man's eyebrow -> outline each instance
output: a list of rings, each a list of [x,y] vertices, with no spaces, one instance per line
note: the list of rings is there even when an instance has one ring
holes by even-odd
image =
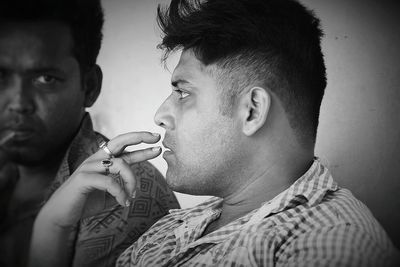
[[[26,69],[22,71],[28,73],[47,73],[51,72],[54,73],[58,73],[65,74],[65,71],[61,68],[53,66],[32,66]],[[12,67],[8,67],[10,66],[0,64],[0,71],[5,72],[9,72],[13,71]]]
[[[61,68],[53,67],[35,67],[31,69],[28,71],[36,73],[51,72],[59,72],[64,73],[64,72]]]
[[[188,84],[190,83],[186,80],[182,79],[176,79],[178,80],[171,81],[171,84],[173,87],[177,87],[179,83],[180,84]]]
[[[45,74],[52,75],[56,75],[62,77],[63,77],[67,76],[67,72],[61,68],[56,67],[52,67],[48,66],[50,67],[36,67],[29,69],[25,71],[27,74],[34,75],[41,75]]]

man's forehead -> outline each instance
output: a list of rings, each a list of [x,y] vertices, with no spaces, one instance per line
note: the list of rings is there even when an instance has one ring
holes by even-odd
[[[200,76],[208,76],[208,74],[207,70],[209,67],[204,65],[196,56],[193,50],[189,49],[187,50],[183,50],[178,63],[172,75],[172,81],[179,80],[190,80]]]
[[[72,37],[68,28],[56,22],[36,22],[32,24],[28,24],[27,22],[11,22],[0,25],[0,64],[7,66],[18,65],[23,65],[27,68],[39,67],[41,66],[52,65],[62,58],[72,57]]]
[[[71,39],[72,35],[70,27],[65,23],[61,21],[55,20],[46,20],[20,20],[22,21],[10,20],[3,21],[0,25],[0,36],[5,35],[9,36],[13,35],[29,35],[44,38],[60,39],[63,41]]]

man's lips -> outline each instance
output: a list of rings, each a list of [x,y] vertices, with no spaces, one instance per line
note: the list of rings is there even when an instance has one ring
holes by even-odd
[[[165,159],[169,156],[173,154],[173,151],[171,150],[170,146],[167,142],[163,141],[162,143],[165,148],[165,150],[163,154],[163,156]]]
[[[33,118],[23,117],[12,117],[7,119],[5,123],[0,127],[0,131],[2,135],[7,135],[11,134],[13,136],[11,140],[9,141],[25,141],[31,138],[37,133],[39,132],[38,121]]]
[[[16,135],[14,136],[21,136],[32,135],[34,132],[34,130],[30,129],[16,129],[14,130],[14,129],[10,131],[12,132]]]
[[[10,128],[6,129],[7,135],[12,135],[12,140],[19,141],[21,141],[29,139],[35,134],[35,130],[31,128],[21,127],[12,127],[14,128]]]
[[[5,144],[13,138],[15,134],[13,132],[9,132],[3,135],[0,135],[0,146],[4,145]]]
[[[162,143],[166,151],[171,151],[171,149],[169,145],[164,141]]]

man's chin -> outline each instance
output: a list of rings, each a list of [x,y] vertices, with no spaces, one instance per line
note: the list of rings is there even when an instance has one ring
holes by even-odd
[[[167,170],[166,179],[167,185],[174,191],[179,193],[200,196],[209,195],[210,192],[206,192],[206,188],[200,184],[195,183],[196,179],[188,178],[184,176],[180,176],[177,174],[172,174],[170,171],[170,174]]]
[[[18,165],[29,166],[37,166],[37,165],[42,163],[44,158],[41,154],[30,151],[26,149],[14,149],[12,150],[7,150],[6,152],[8,161]]]
[[[188,194],[186,191],[188,191],[187,190],[186,186],[182,183],[182,181],[179,177],[179,176],[174,173],[168,168],[166,175],[166,180],[167,184],[173,191],[181,193]]]
[[[33,167],[38,165],[41,164],[42,161],[33,158],[29,158],[22,156],[13,156],[15,157],[10,157],[10,162],[14,163],[15,164],[29,167]]]

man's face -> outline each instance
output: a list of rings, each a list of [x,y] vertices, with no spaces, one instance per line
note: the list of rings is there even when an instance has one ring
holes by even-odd
[[[50,159],[63,150],[76,132],[84,112],[84,104],[85,95],[82,89],[79,64],[72,53],[73,41],[69,28],[63,24],[53,21],[45,21],[41,22],[16,22],[2,23],[0,27],[0,136],[13,134],[15,136],[1,148],[14,162],[30,165],[34,165]]]
[[[163,156],[169,165],[166,176],[167,181],[173,190],[184,193],[203,195],[211,195],[222,196],[230,185],[230,178],[239,155],[238,150],[240,140],[238,135],[239,129],[235,114],[229,117],[221,114],[220,109],[221,103],[220,90],[215,79],[206,71],[206,67],[196,58],[191,50],[186,50],[182,54],[179,62],[172,76],[173,90],[171,94],[160,107],[155,116],[156,123],[166,129],[164,146],[171,151],[165,151]]]

